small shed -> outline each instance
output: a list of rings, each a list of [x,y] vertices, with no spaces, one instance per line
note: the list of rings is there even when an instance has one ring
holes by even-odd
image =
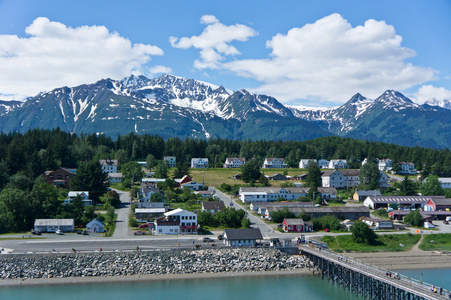
[[[312,232],[313,230],[313,223],[311,222],[305,222],[301,219],[291,218],[287,219],[283,219],[283,228],[284,232]]]
[[[253,246],[258,241],[263,239],[260,229],[250,228],[248,229],[225,229],[223,235],[223,240],[224,244],[232,247],[247,246]]]
[[[86,230],[90,233],[103,233],[105,230],[105,224],[96,218],[96,219],[93,220],[86,225]]]

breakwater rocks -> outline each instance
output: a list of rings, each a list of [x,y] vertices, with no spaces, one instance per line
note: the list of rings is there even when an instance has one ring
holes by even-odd
[[[184,250],[137,252],[130,252],[126,253],[116,252],[111,253],[63,254],[31,255],[10,255],[0,258],[0,279],[28,278],[54,278],[100,276],[140,275],[159,274],[219,273],[224,272],[252,272],[286,270],[291,270],[305,267],[306,263],[304,256],[290,255],[274,249],[260,249],[236,249],[194,250],[190,251]]]

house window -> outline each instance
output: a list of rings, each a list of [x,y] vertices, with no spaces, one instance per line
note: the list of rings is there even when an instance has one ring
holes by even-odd
[[[159,229],[160,234],[162,231],[162,229]]]
[[[62,179],[62,175],[57,175],[57,179]]]

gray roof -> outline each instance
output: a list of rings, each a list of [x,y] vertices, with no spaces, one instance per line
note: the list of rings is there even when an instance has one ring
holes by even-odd
[[[304,221],[302,219],[290,218],[288,219],[284,219],[284,221],[282,221],[288,225],[304,225]]]
[[[367,190],[369,191],[363,190],[364,191],[360,190],[360,191],[357,190],[356,192],[358,196],[382,196],[382,195],[379,190]]]
[[[446,197],[442,196],[368,196],[366,200],[364,201],[370,200],[374,203],[383,203],[381,204],[390,203],[399,203],[403,204],[416,203],[425,203],[431,199],[437,199],[441,198],[443,199]]]
[[[318,192],[324,194],[336,194],[337,192],[335,188],[331,187],[318,187]]]
[[[299,187],[241,187],[239,192],[257,192],[274,193],[279,193],[280,190],[283,189],[289,193],[299,193],[308,194],[308,192],[309,188]]]
[[[300,207],[309,206],[313,207],[314,202],[295,202],[287,201],[284,201],[280,202],[252,202],[251,205],[261,207]]]
[[[260,229],[248,228],[250,229],[225,229],[224,232],[224,238],[226,238],[229,240],[241,240],[245,239],[249,240],[262,240],[263,238]]]
[[[387,220],[378,218],[364,217],[363,220],[374,222],[392,222],[391,220]]]
[[[341,172],[344,176],[348,177],[346,176],[359,176],[360,174],[360,170],[356,169],[357,170],[342,170],[338,171]]]
[[[431,199],[434,203],[436,205],[451,205],[451,199],[449,198],[434,198],[432,199]]]
[[[203,201],[202,204],[203,209],[208,210],[220,210],[224,209],[224,202],[222,201]]]
[[[345,213],[360,212],[369,213],[370,211],[368,207],[362,206],[358,206],[354,207],[316,207],[294,208],[288,208],[290,212],[297,213],[303,212],[310,213]],[[268,211],[273,212],[271,211],[276,211],[283,208],[277,207],[267,207]]]
[[[34,225],[37,226],[74,226],[74,220],[72,219],[35,219],[35,221]]]

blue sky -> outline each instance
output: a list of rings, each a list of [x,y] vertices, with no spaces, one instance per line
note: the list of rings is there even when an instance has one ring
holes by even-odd
[[[234,90],[243,89],[272,96],[284,103],[294,105],[319,106],[334,106],[342,104],[357,92],[374,99],[388,89],[398,90],[419,103],[434,98],[438,100],[451,99],[451,0],[360,1],[264,1],[49,1],[0,0],[0,99],[19,99],[62,86],[74,86],[84,83],[92,83],[102,78],[120,79],[133,73],[154,77],[167,73],[208,82]]]

